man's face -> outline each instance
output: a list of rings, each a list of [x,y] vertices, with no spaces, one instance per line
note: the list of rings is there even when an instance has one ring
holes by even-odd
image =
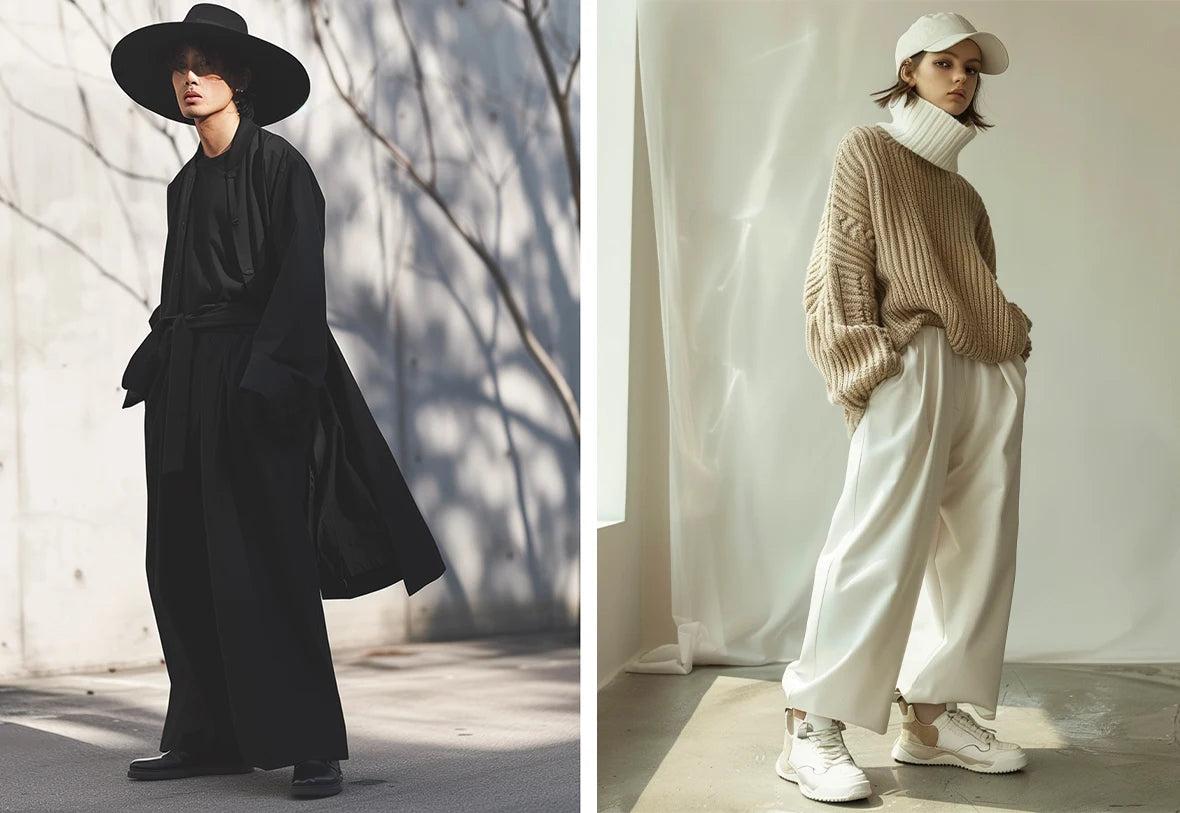
[[[916,81],[918,95],[954,116],[962,114],[967,108],[973,98],[977,86],[982,55],[979,46],[972,40],[966,38],[945,51],[926,53],[911,78],[911,85]],[[956,89],[962,92],[961,96],[953,94]]]
[[[180,111],[185,117],[199,121],[224,109],[232,102],[233,88],[222,75],[223,67],[196,47],[186,45],[176,50],[171,62],[172,80]]]

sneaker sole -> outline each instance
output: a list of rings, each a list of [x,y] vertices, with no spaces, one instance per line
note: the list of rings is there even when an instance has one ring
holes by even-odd
[[[904,747],[898,742],[893,745],[891,755],[895,761],[906,764],[929,766],[948,766],[962,768],[976,773],[993,774],[1003,774],[1019,771],[1027,765],[1027,756],[1023,754],[991,763],[983,762],[974,762],[937,747],[923,746],[911,743]]]
[[[825,795],[805,787],[800,781],[796,773],[789,768],[784,769],[778,760],[775,764],[776,773],[780,778],[798,785],[801,794],[807,798],[817,801],[826,802],[845,802],[861,800],[870,797],[872,793],[870,784],[866,782],[855,786],[844,794],[832,795]]]

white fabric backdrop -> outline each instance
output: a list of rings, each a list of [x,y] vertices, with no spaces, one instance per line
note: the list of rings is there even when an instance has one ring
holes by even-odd
[[[794,659],[802,637],[814,568],[843,479],[848,443],[840,410],[826,402],[822,378],[805,357],[801,287],[828,185],[835,145],[850,126],[889,119],[868,94],[892,84],[895,39],[927,6],[885,2],[864,4],[641,0],[639,14],[641,79],[651,163],[670,407],[671,609],[680,637],[630,665],[632,671],[685,672],[695,663],[753,664]],[[1180,120],[1169,89],[1180,72],[1180,3],[988,2],[955,6],[980,30],[995,32],[1007,44],[1012,64],[1004,75],[983,77],[978,108],[997,127],[979,135],[960,155],[960,171],[987,203],[996,237],[999,281],[1035,322],[1028,381],[1018,577],[1007,650],[1008,660],[1104,662],[1180,660],[1180,591],[1180,422],[1176,421],[1180,387],[1174,348],[1180,344],[1180,254],[1174,232],[1180,220],[1180,163],[1175,146]]]

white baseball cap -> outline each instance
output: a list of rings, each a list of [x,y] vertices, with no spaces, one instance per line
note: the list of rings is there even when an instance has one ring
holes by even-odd
[[[940,52],[965,39],[972,39],[980,47],[982,63],[980,72],[986,74],[1001,74],[1008,68],[1008,54],[1002,42],[993,34],[979,31],[963,16],[955,13],[940,12],[923,15],[916,20],[898,40],[895,52],[895,70],[899,70],[904,59],[922,51]]]

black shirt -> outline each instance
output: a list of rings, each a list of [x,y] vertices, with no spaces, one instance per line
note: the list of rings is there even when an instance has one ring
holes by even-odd
[[[228,197],[232,192],[225,175],[230,148],[212,158],[206,157],[202,147],[197,153],[189,217],[181,259],[181,312],[191,313],[204,305],[243,299],[242,275],[235,255],[228,210]]]

